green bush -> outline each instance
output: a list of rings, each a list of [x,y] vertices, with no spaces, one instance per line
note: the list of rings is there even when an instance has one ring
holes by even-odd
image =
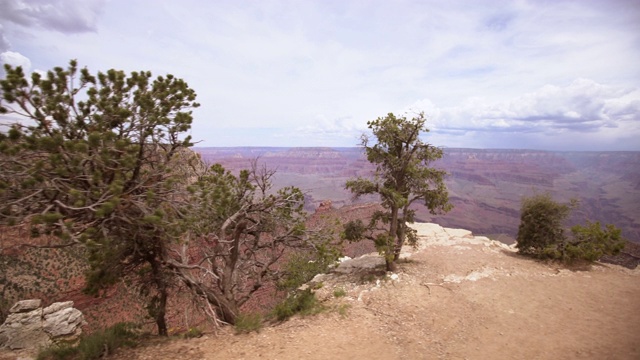
[[[254,331],[258,332],[262,327],[262,315],[255,313],[249,314],[242,314],[236,319],[235,328],[236,334],[249,333]]]
[[[560,204],[554,201],[549,194],[542,194],[522,199],[521,222],[519,226],[517,237],[517,245],[518,251],[522,254],[543,258],[548,257],[555,257],[550,253],[556,248],[557,244],[561,244],[565,242],[566,238],[562,224],[570,213],[571,209],[570,205],[566,204]]]
[[[595,261],[606,255],[611,255],[619,253],[624,247],[626,242],[621,236],[621,230],[613,225],[609,224],[603,229],[599,222],[592,223],[588,222],[586,226],[577,225],[571,228],[573,236],[573,240],[566,245],[565,252],[569,259],[577,258],[589,261]]]
[[[282,291],[293,291],[311,280],[315,275],[326,272],[329,265],[335,262],[337,255],[332,254],[314,256],[310,254],[298,253],[291,256],[284,267],[284,271],[285,275],[277,284],[278,289]]]
[[[340,315],[340,316],[345,317],[348,315],[348,309],[351,308],[351,305],[347,304],[340,304],[342,305],[338,306],[337,310]]]
[[[335,290],[334,290],[333,294],[335,298],[338,298],[346,296],[346,292],[343,288],[339,288]]]
[[[55,345],[44,350],[39,353],[37,359],[40,360],[61,360],[70,359],[91,360],[98,359],[112,353],[115,349],[126,346],[133,346],[137,337],[136,326],[129,323],[118,323],[111,327],[82,337],[77,346],[66,344]]]
[[[542,194],[522,199],[521,220],[517,236],[517,249],[521,254],[541,259],[561,260],[565,262],[584,261],[596,261],[604,255],[612,255],[617,253],[624,247],[625,241],[621,236],[621,230],[610,224],[603,229],[599,222],[592,223],[588,222],[586,226],[577,225],[571,228],[571,238],[566,235],[563,223],[576,205],[576,200],[568,204],[561,204],[554,201],[549,194]]]
[[[202,330],[196,327],[190,327],[187,332],[185,332],[182,336],[185,338],[197,338],[202,336],[203,334]]]
[[[37,360],[58,360],[75,359],[79,359],[79,352],[77,348],[69,344],[60,344],[49,347],[43,350],[38,353]]]
[[[278,321],[283,321],[298,313],[305,315],[310,315],[318,313],[323,309],[317,300],[314,293],[309,288],[295,293],[289,296],[282,302],[275,307],[272,313]]]

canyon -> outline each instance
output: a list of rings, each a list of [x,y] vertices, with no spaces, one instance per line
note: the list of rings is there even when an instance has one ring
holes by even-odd
[[[509,244],[514,241],[518,229],[521,199],[525,196],[548,192],[556,200],[562,202],[576,199],[580,202],[568,222],[567,226],[588,221],[599,221],[604,224],[613,224],[621,229],[624,237],[633,242],[640,243],[640,152],[562,152],[526,150],[444,148],[444,157],[432,165],[449,172],[446,182],[454,209],[447,214],[431,215],[424,206],[416,206],[418,222],[434,222],[448,227],[469,229],[474,232]],[[360,176],[367,177],[373,174],[374,168],[367,160],[361,148],[298,148],[246,147],[224,148],[196,147],[197,151],[208,164],[219,163],[233,172],[250,167],[252,161],[257,159],[258,163],[276,171],[274,182],[276,187],[297,186],[306,193],[306,210],[313,213],[323,201],[330,200],[334,207],[378,201],[374,196],[354,200],[344,186],[348,179]]]

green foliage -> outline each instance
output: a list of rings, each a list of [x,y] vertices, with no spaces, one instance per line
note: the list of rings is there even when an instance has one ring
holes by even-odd
[[[623,249],[625,242],[621,235],[621,230],[610,224],[603,229],[599,222],[592,223],[588,222],[585,226],[577,225],[571,228],[571,238],[566,235],[563,224],[576,204],[575,200],[568,204],[556,203],[549,194],[540,194],[522,199],[521,220],[517,237],[517,246],[519,253],[536,258],[559,260],[566,262],[583,261],[593,262],[605,255],[615,255]]]
[[[307,290],[299,291],[287,297],[284,301],[277,305],[272,312],[272,315],[275,316],[278,321],[284,321],[296,314],[307,315],[312,315],[320,312],[324,309],[319,303],[311,289],[305,289]]]
[[[288,259],[282,270],[284,275],[277,284],[278,289],[291,292],[295,290],[304,284],[312,280],[317,274],[326,273],[330,265],[334,263],[337,259],[336,254],[300,253],[296,253]]]
[[[326,232],[306,229],[306,214],[303,209],[304,195],[298,188],[290,187],[274,190],[271,179],[275,172],[259,166],[254,162],[251,169],[242,171],[236,175],[217,164],[209,167],[189,188],[189,197],[184,216],[181,220],[185,232],[184,245],[196,249],[208,261],[198,263],[197,269],[203,271],[201,279],[213,279],[199,282],[190,274],[181,273],[181,277],[190,287],[206,293],[208,301],[218,308],[220,318],[229,323],[235,323],[243,304],[266,283],[276,283],[280,289],[294,289],[317,273],[324,270],[331,259],[338,258],[331,244],[332,237]],[[280,263],[290,255],[289,264],[282,269]],[[216,274],[216,279],[211,278],[208,274]]]
[[[561,204],[554,201],[548,193],[523,198],[521,210],[521,222],[519,226],[517,237],[517,248],[521,254],[536,256],[542,255],[548,252],[553,252],[557,245],[567,242],[563,224],[571,211],[571,204]]]
[[[367,226],[359,221],[346,223],[343,234],[344,238],[350,241],[356,241],[366,238],[373,241],[379,253],[385,257],[388,270],[392,270],[404,243],[415,244],[417,238],[414,230],[406,225],[414,221],[415,211],[409,207],[416,201],[421,201],[432,214],[449,211],[453,207],[449,204],[448,192],[444,183],[446,172],[429,166],[432,162],[442,157],[443,151],[420,140],[420,134],[429,130],[425,127],[426,119],[422,113],[410,119],[389,113],[386,117],[368,122],[368,126],[377,140],[372,146],[368,137],[363,134],[362,143],[366,151],[368,161],[377,166],[374,179],[359,178],[347,181],[346,186],[356,197],[368,194],[379,194],[384,211],[375,212]]]
[[[346,296],[347,293],[346,292],[343,288],[339,288],[334,290],[333,294],[335,298],[338,298]]]
[[[262,315],[255,313],[251,313],[249,314],[240,314],[236,320],[236,322],[234,326],[236,334],[249,333],[254,331],[259,332],[262,327],[263,323]]]
[[[130,347],[135,345],[138,336],[136,331],[137,327],[129,323],[120,323],[103,330],[95,332],[89,335],[81,337],[79,343],[75,346],[68,344],[55,345],[44,350],[39,353],[37,359],[40,360],[65,360],[69,359],[92,360],[99,359],[113,353],[117,349],[121,347]]]
[[[61,344],[59,345],[55,345],[43,350],[38,353],[37,360],[62,360],[79,359],[80,357],[78,348],[68,344]]]
[[[588,222],[585,226],[577,225],[571,228],[573,240],[565,245],[565,256],[569,259],[580,259],[590,261],[595,261],[606,255],[613,255],[617,254],[624,248],[626,241],[622,238],[620,229],[611,224],[606,225],[603,229],[599,222],[592,223]]]
[[[182,333],[183,338],[188,338],[186,339],[194,338],[198,338],[202,336],[203,335],[203,331],[200,329],[196,327],[192,327],[188,329],[188,331],[183,334]]]
[[[345,317],[348,315],[348,311],[351,307],[351,305],[349,304],[340,304],[337,309],[339,315],[343,316],[341,317]]]
[[[0,81],[3,101],[0,108],[18,122],[9,125],[8,135],[0,138],[0,224],[28,222],[33,236],[56,235],[64,245],[83,244],[88,248],[91,268],[88,278],[88,290],[93,293],[132,273],[145,264],[152,265],[153,275],[139,281],[141,285],[166,294],[167,280],[161,266],[168,243],[177,237],[175,221],[179,214],[175,205],[184,184],[184,169],[192,138],[181,135],[190,129],[192,121],[191,109],[197,107],[195,92],[182,80],[169,75],[153,78],[150,72],[133,72],[129,75],[113,69],[92,75],[87,68],[79,69],[74,59],[67,68],[56,67],[43,76],[35,73],[28,77],[21,68],[5,65],[6,78]]]

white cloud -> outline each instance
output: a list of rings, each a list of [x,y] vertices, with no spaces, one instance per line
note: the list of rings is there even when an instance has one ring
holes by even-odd
[[[64,33],[75,33],[96,30],[96,21],[101,12],[105,2],[104,0],[47,0],[43,1],[25,0],[5,0],[0,3],[0,19],[26,27],[38,26],[43,28],[52,29]]]
[[[9,49],[10,47],[10,43],[5,34],[4,27],[0,22],[0,53],[5,51]]]
[[[437,108],[428,98],[418,101],[407,108],[409,112],[424,111],[431,120],[428,125],[435,133],[458,135],[464,140],[483,134],[507,133],[511,137],[507,147],[517,147],[520,138],[527,138],[528,146],[541,148],[560,136],[566,144],[579,145],[579,141],[568,141],[567,136],[583,139],[582,147],[588,148],[587,144],[591,143],[600,136],[609,145],[615,144],[614,137],[627,138],[640,136],[640,89],[618,86],[603,85],[588,79],[577,79],[567,86],[546,85],[536,91],[502,102],[492,104],[481,98],[470,98],[458,107]],[[586,137],[586,133],[594,134]]]
[[[475,131],[474,146],[494,146],[478,133],[517,133],[535,143],[535,134],[576,133],[615,136],[616,129],[639,134],[629,124],[637,121],[637,94],[634,89],[640,88],[640,8],[636,0],[586,1],[509,1],[481,0],[462,3],[430,0],[314,1],[289,2],[278,0],[245,2],[205,2],[197,0],[140,2],[126,1],[0,0],[0,37],[0,47],[28,56],[34,68],[45,69],[64,65],[73,57],[94,71],[112,68],[128,70],[150,70],[156,75],[171,73],[186,80],[196,90],[201,107],[195,111],[194,135],[213,147],[220,138],[227,145],[260,145],[260,141],[282,141],[281,145],[305,143],[304,138],[345,146],[357,145],[357,137],[368,121],[426,98],[430,103],[415,104],[433,118],[433,130],[442,130],[450,143],[470,143],[470,133]]]
[[[4,64],[8,64],[14,66],[14,67],[21,66],[26,74],[30,73],[31,69],[31,62],[28,58],[21,54],[17,52],[10,51],[6,51],[0,54],[0,63]]]

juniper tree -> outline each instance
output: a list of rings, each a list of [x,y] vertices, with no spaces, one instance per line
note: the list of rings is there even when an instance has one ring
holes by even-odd
[[[387,271],[394,271],[403,243],[415,244],[417,238],[414,230],[406,224],[414,222],[415,210],[410,207],[417,201],[422,202],[432,214],[449,211],[452,207],[448,200],[448,191],[444,183],[445,171],[431,167],[432,162],[444,156],[442,150],[422,141],[419,136],[428,130],[425,125],[426,119],[423,112],[410,119],[389,113],[386,117],[367,122],[375,138],[373,142],[366,134],[362,135],[361,144],[365,150],[368,161],[376,166],[373,179],[361,178],[350,180],[346,183],[346,189],[350,190],[356,198],[366,194],[378,194],[385,210],[375,212],[367,225],[360,220],[347,223],[344,230],[344,237],[352,242],[366,238],[373,240],[379,253],[385,257]]]
[[[266,285],[274,284],[287,275],[281,265],[286,256],[296,251],[310,252],[320,258],[337,257],[331,250],[331,236],[323,231],[308,229],[305,224],[306,215],[303,209],[305,195],[297,188],[291,186],[276,190],[272,185],[273,171],[259,166],[254,161],[250,169],[241,171],[236,176],[218,164],[211,166],[189,187],[190,195],[184,218],[185,235],[180,251],[176,251],[169,263],[183,283],[197,295],[203,297],[215,308],[217,317],[233,325],[240,314],[240,308],[258,291]]]
[[[71,61],[67,68],[56,67],[43,76],[37,73],[27,76],[20,67],[5,66],[6,78],[0,81],[2,96],[0,110],[5,128],[0,134],[0,218],[4,224],[29,223],[33,237],[42,234],[55,234],[62,241],[50,247],[62,247],[77,244],[85,245],[89,252],[91,269],[87,277],[87,290],[95,292],[127,275],[136,276],[149,298],[149,309],[155,319],[160,334],[167,335],[167,328],[164,315],[170,282],[163,261],[175,229],[177,189],[184,185],[174,169],[178,163],[175,158],[191,145],[190,136],[181,136],[190,129],[196,93],[182,80],[170,75],[153,78],[149,71],[133,72],[128,76],[123,71],[110,70],[93,75],[85,68],[79,70],[76,61]]]

